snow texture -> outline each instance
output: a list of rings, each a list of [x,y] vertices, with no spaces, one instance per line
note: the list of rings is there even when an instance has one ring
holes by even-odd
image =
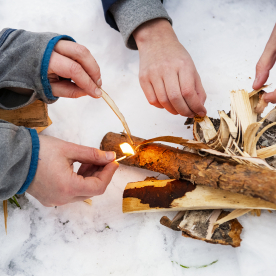
[[[26,276],[63,275],[69,276],[134,275],[205,275],[244,276],[267,275],[276,275],[275,257],[276,239],[275,235],[276,215],[264,211],[260,218],[247,215],[239,219],[244,228],[241,236],[243,240],[239,248],[210,244],[180,236],[180,232],[175,232],[159,224],[161,216],[166,215],[172,218],[175,214],[170,212],[158,213],[122,214],[122,193],[127,183],[142,180],[147,176],[158,175],[155,173],[121,165],[104,195],[93,198],[93,207],[81,202],[54,208],[43,207],[37,200],[28,195],[22,210],[9,206],[8,235],[5,235],[3,219],[0,219],[0,275]],[[163,135],[174,135],[192,139],[192,132],[184,124],[186,118],[175,116],[149,105],[139,84],[139,56],[137,51],[128,50],[124,45],[120,34],[109,27],[104,19],[100,0],[47,0],[1,0],[0,19],[1,28],[8,27],[40,32],[47,31],[70,35],[78,42],[88,47],[100,66],[103,80],[103,89],[107,91],[117,104],[124,115],[134,135],[145,138],[150,138]],[[168,0],[165,5],[174,22],[174,28],[180,41],[190,53],[201,77],[203,85],[208,95],[206,106],[209,116],[217,117],[217,109],[228,111],[230,102],[229,91],[233,89],[251,89],[255,73],[255,66],[263,50],[275,23],[276,0],[212,0],[208,1],[194,0]],[[120,122],[103,100],[85,97],[78,99],[60,99],[54,104],[49,106],[49,114],[54,124],[43,133],[79,144],[98,148],[103,136],[109,131],[118,132],[123,130]],[[276,88],[275,67],[271,72],[268,83],[272,83],[271,90]],[[195,268],[217,260],[217,262],[207,267]],[[178,264],[190,267],[184,268]]]

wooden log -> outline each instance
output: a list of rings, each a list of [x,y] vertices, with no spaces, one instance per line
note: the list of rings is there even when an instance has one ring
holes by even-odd
[[[33,127],[45,127],[49,126],[48,115],[47,104],[39,100],[38,100],[33,103],[29,105],[19,109],[13,110],[6,110],[0,109],[0,119],[10,122],[18,126]]]
[[[164,174],[173,179],[188,180],[195,184],[204,185],[212,188],[226,190],[234,193],[238,193],[263,199],[276,204],[276,172],[265,168],[260,168],[248,165],[243,165],[220,159],[213,155],[203,156],[193,153],[188,152],[161,144],[152,143],[139,147],[135,155],[124,159],[121,163],[126,165],[139,167]],[[129,139],[123,134],[110,133],[106,134],[101,143],[101,149],[108,151],[115,151],[119,159],[123,154],[118,146]],[[144,139],[132,136],[135,145],[141,143]]]

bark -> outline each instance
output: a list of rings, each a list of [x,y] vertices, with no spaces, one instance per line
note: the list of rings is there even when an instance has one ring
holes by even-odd
[[[228,160],[219,159],[215,156],[210,155],[204,157],[194,153],[186,152],[182,150],[171,147],[165,145],[152,143],[139,147],[135,155],[124,159],[121,163],[126,165],[139,167],[164,174],[173,179],[188,180],[195,184],[205,185],[214,188],[218,188],[232,192],[263,199],[276,204],[276,172],[270,170],[265,168],[258,168],[253,166],[237,164]],[[101,143],[101,149],[107,151],[115,151],[118,159],[123,155],[118,145],[124,142],[128,142],[128,138],[123,134],[110,133],[106,134]],[[134,136],[132,138],[136,145],[145,140]]]
[[[276,204],[271,203],[258,198],[251,197],[236,193],[232,193],[226,190],[209,188],[205,185],[197,185],[185,180],[176,180],[172,179],[162,180],[158,180],[154,178],[147,178],[145,181],[133,182],[127,184],[123,194],[123,204],[122,208],[124,213],[163,211],[195,210],[212,209],[228,209],[249,210],[258,208],[259,209],[267,209],[276,210]]]
[[[218,225],[213,226],[210,222],[210,217],[214,210],[204,210],[200,211],[180,211],[171,221],[167,216],[163,216],[160,221],[161,224],[175,231],[182,231],[182,236],[200,240],[210,243],[216,244],[229,245],[236,247],[240,246],[241,241],[240,235],[242,231],[242,225],[235,219],[228,221],[218,226]],[[230,213],[225,211],[219,211],[221,212],[217,219],[223,218]],[[208,238],[208,229],[212,230]]]
[[[49,126],[50,123],[48,117],[47,104],[46,104],[39,100],[37,100],[32,104],[22,108],[14,110],[4,110],[0,109],[0,119],[10,122],[18,126],[33,127],[45,127]]]

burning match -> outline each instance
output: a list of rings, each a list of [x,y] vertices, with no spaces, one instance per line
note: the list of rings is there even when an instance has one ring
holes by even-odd
[[[129,155],[134,155],[135,153],[133,149],[130,144],[129,144],[125,142],[125,143],[120,144],[120,147],[123,153],[126,154],[126,155],[122,157],[115,160],[117,162],[118,162],[126,158],[128,154]]]

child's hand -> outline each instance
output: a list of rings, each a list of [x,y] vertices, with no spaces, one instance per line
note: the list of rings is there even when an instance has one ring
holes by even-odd
[[[57,206],[77,201],[82,201],[91,197],[103,194],[112,177],[119,165],[115,160],[115,152],[106,152],[93,148],[78,145],[61,140],[54,137],[39,135],[40,147],[38,165],[35,177],[28,189],[27,192],[33,196],[45,206]],[[73,171],[73,163],[78,161],[82,164],[77,174]]]
[[[274,65],[276,61],[276,25],[275,25],[271,35],[263,53],[256,66],[256,75],[255,80],[253,85],[253,89],[258,89],[262,87],[268,79],[270,70]],[[276,89],[274,92],[268,93],[263,96],[263,99],[267,102],[269,102],[276,103]]]
[[[169,22],[164,19],[156,19],[147,22],[138,27],[133,34],[139,50],[140,58],[140,70],[139,77],[141,86],[149,103],[159,108],[164,108],[171,113],[189,117],[194,117],[195,113],[205,117],[206,111],[204,104],[206,98],[206,94],[202,85],[199,75],[189,54],[178,40]]]
[[[71,41],[60,40],[55,46],[50,59],[48,70],[48,78],[51,84],[53,96],[60,97],[77,98],[83,96],[89,95],[95,98],[101,97],[101,90],[97,88],[102,85],[100,69],[94,58],[86,47]],[[60,80],[59,77],[71,79],[75,82],[74,83],[67,80]]]

